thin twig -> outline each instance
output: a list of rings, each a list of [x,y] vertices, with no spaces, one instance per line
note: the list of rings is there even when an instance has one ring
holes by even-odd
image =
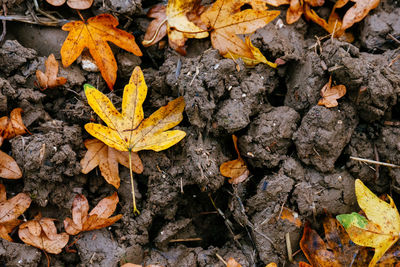
[[[6,33],[6,22],[4,19],[2,22],[3,29],[2,30],[2,34],[0,36],[0,45],[1,47],[4,40]],[[4,16],[7,16],[7,7],[5,3],[3,3],[3,10]]]
[[[388,34],[388,37],[394,41],[398,44],[400,45],[400,40],[399,40],[392,35],[393,34]]]
[[[291,246],[290,233],[288,232],[285,234],[286,244],[288,256],[288,259],[292,264],[293,262],[292,247]]]
[[[180,239],[173,239],[169,241],[169,243],[176,242],[189,242],[198,241],[202,241],[202,238],[182,238]]]
[[[55,21],[47,18],[40,18],[40,20],[36,20],[32,19],[32,16],[14,15],[10,15],[6,16],[0,16],[0,20],[5,21],[13,21],[39,25],[45,26],[49,26],[58,27],[63,25],[69,22],[69,20],[63,19],[59,19]]]
[[[217,252],[216,254],[217,258],[221,261],[226,265],[227,265],[227,263]]]
[[[368,163],[373,164],[380,165],[388,167],[396,168],[400,168],[400,166],[398,165],[394,165],[396,164],[382,162],[373,160],[367,159],[351,156],[350,155],[350,159],[359,161]]]

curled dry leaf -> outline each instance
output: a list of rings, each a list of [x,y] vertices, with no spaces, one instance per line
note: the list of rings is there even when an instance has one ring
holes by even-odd
[[[80,163],[82,167],[82,173],[86,174],[92,170],[96,167],[99,166],[102,175],[108,183],[112,185],[118,189],[120,185],[120,180],[118,168],[118,162],[129,169],[129,153],[125,151],[120,151],[108,146],[102,142],[96,139],[84,140],[84,145],[88,150],[83,158]],[[137,153],[132,153],[132,170],[136,173],[143,173],[143,166],[141,161]]]
[[[40,214],[33,219],[20,225],[18,233],[21,240],[25,243],[33,246],[43,250],[49,253],[55,254],[59,254],[66,245],[69,239],[69,235],[66,233],[57,234],[57,230],[54,221],[56,219],[46,218],[42,218]]]
[[[248,66],[254,66],[260,63],[264,63],[268,65],[273,68],[277,68],[278,64],[268,61],[258,48],[256,47],[252,44],[249,36],[245,36],[245,43],[248,47],[252,53],[252,58],[248,58],[244,56],[235,54],[236,53],[229,53],[229,54],[233,59],[242,58],[243,62]]]
[[[0,184],[0,237],[8,241],[12,241],[11,237],[8,235],[16,226],[20,224],[20,220],[17,219],[30,205],[31,201],[30,197],[24,193],[20,193],[8,200],[6,198],[6,192],[4,184]]]
[[[220,171],[223,176],[231,178],[228,182],[232,184],[237,184],[242,182],[247,179],[248,175],[249,175],[249,171],[246,164],[242,158],[241,158],[237,145],[237,137],[233,134],[232,137],[235,149],[238,156],[238,159],[222,163],[220,167]]]
[[[227,262],[227,263],[226,267],[242,267],[242,265],[237,262],[234,258],[229,258]]]
[[[351,27],[354,23],[361,21],[371,10],[376,8],[379,4],[381,0],[353,0],[351,1],[356,3],[346,12],[343,18],[343,22],[340,29],[344,30]],[[346,4],[349,0],[345,1],[341,0],[340,3],[342,5]]]
[[[374,256],[369,264],[370,267],[375,266],[381,257],[398,241],[400,232],[400,216],[392,198],[388,196],[390,203],[388,203],[379,198],[374,194],[358,179],[355,182],[355,190],[358,203],[361,209],[365,212],[366,218],[357,213],[337,215],[337,218],[345,228],[351,239],[355,243],[360,246],[372,247],[375,248],[375,252]]]
[[[93,2],[93,0],[67,0],[67,4],[69,7],[74,9],[81,10],[87,9],[92,6]],[[66,0],[46,0],[48,3],[54,6],[59,6],[63,5],[66,1]]]
[[[321,93],[322,99],[319,100],[318,105],[323,105],[328,108],[335,107],[338,105],[337,99],[341,98],[342,97],[346,94],[346,87],[343,85],[337,85],[333,87],[331,87],[332,79],[330,76],[328,83],[324,85],[322,89],[321,88]]]
[[[20,108],[16,108],[12,110],[10,114],[10,119],[6,116],[0,118],[0,146],[1,146],[4,140],[14,138],[15,136],[24,134],[28,132],[23,122],[21,115],[22,109]]]
[[[324,4],[324,0],[290,0],[290,5],[287,11],[286,18],[286,20],[288,24],[292,24],[297,21],[306,10],[306,9],[310,9],[310,6],[321,6]]]
[[[18,179],[22,177],[22,172],[16,162],[12,157],[0,150],[0,177],[8,179]]]
[[[287,220],[292,223],[297,227],[300,228],[302,225],[302,223],[299,217],[298,213],[291,210],[289,208],[283,207],[282,210],[281,215],[281,219],[286,220]]]
[[[261,5],[256,1],[245,0],[237,1],[232,1],[218,0],[201,15],[201,19],[211,31],[211,41],[214,48],[219,50],[220,54],[227,58],[232,58],[232,54],[239,55],[243,58],[254,58],[254,55],[249,45],[246,44],[242,39],[238,37],[238,34],[249,34],[254,32],[259,28],[263,27],[277,17],[280,12],[267,10],[266,5]],[[246,4],[250,5],[252,7],[241,11],[241,7]]]
[[[112,196],[102,199],[88,215],[89,205],[87,200],[85,196],[79,193],[74,199],[72,206],[72,221],[69,217],[64,220],[64,227],[67,233],[71,235],[75,235],[81,232],[93,230],[103,228],[113,224],[121,218],[123,214],[120,214],[110,218],[110,217],[114,212],[119,201],[116,191]]]
[[[36,75],[38,82],[39,85],[42,90],[44,90],[48,88],[54,88],[64,84],[68,81],[65,77],[58,77],[57,78],[59,65],[54,56],[54,54],[51,54],[45,62],[45,69],[46,67],[45,73],[39,70],[36,71]]]
[[[86,21],[73,21],[66,24],[61,28],[65,31],[69,31],[68,36],[61,48],[61,53],[63,66],[67,67],[75,61],[86,46],[99,68],[101,73],[109,88],[112,90],[116,80],[117,68],[117,64],[112,51],[107,42],[109,41],[122,48],[138,56],[142,56],[142,53],[136,43],[134,36],[120,29],[116,28],[119,24],[117,19],[111,15],[107,14],[103,14],[90,18]]]
[[[148,17],[154,18],[147,29],[143,42],[142,42],[144,46],[149,46],[154,44],[161,40],[167,33],[170,46],[182,55],[186,55],[186,51],[184,47],[187,38],[195,38],[199,39],[208,37],[208,33],[206,29],[202,29],[188,18],[192,13],[192,17],[196,17],[197,14],[203,10],[199,3],[201,1],[195,0],[169,0],[167,6],[158,5],[149,10]]]

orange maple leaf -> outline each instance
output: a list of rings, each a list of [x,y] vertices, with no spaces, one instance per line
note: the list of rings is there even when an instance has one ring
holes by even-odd
[[[319,100],[318,105],[323,105],[328,108],[335,107],[338,105],[337,99],[341,98],[342,97],[346,94],[346,87],[343,85],[337,85],[332,87],[331,85],[332,81],[332,77],[330,77],[328,83],[323,86],[320,93],[321,93],[322,99]]]
[[[84,141],[84,145],[88,150],[83,158],[80,163],[82,167],[82,173],[86,174],[97,166],[99,166],[102,175],[108,183],[112,185],[118,189],[120,185],[120,178],[118,172],[118,162],[129,169],[129,152],[125,151],[120,151],[108,146],[102,142],[96,139],[89,139]],[[137,153],[133,152],[132,155],[132,170],[136,173],[142,173],[143,169],[142,163]]]
[[[64,219],[64,226],[67,233],[71,235],[75,235],[83,231],[88,231],[103,228],[108,226],[114,223],[122,217],[122,213],[113,217],[109,218],[115,210],[117,203],[120,201],[116,192],[114,194],[101,200],[92,211],[88,214],[89,209],[89,205],[87,200],[85,196],[79,193],[75,198],[72,205],[72,219],[68,218]]]
[[[45,66],[46,68],[45,73],[39,70],[36,71],[36,76],[41,90],[44,90],[48,88],[54,88],[64,84],[68,81],[65,77],[58,77],[57,78],[59,65],[54,56],[54,54],[50,54],[48,58],[45,62]]]
[[[0,146],[2,145],[4,140],[6,139],[10,139],[18,135],[21,135],[26,133],[27,132],[29,133],[24,124],[21,115],[22,109],[20,108],[16,108],[12,110],[10,114],[10,119],[6,116],[1,117],[0,120]]]
[[[243,159],[242,159],[238,149],[237,142],[237,137],[233,134],[232,137],[235,149],[238,156],[238,159],[232,160],[233,161],[224,162],[220,167],[220,171],[223,176],[231,178],[228,182],[232,184],[237,184],[242,182],[247,179],[249,175],[249,171],[246,164]]]
[[[115,28],[119,24],[117,19],[111,15],[107,14],[103,14],[90,18],[86,21],[73,21],[66,24],[62,27],[62,29],[70,32],[61,49],[62,62],[64,67],[67,67],[73,63],[78,57],[82,53],[83,49],[87,47],[91,55],[99,68],[101,73],[111,91],[116,80],[117,70],[117,64],[111,49],[106,41],[112,42],[116,45],[138,56],[142,56],[142,53],[136,43],[134,36],[122,30]]]

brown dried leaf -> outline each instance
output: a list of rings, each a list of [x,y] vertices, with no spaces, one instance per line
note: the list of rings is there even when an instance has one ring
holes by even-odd
[[[12,110],[10,114],[10,118],[9,119],[6,115],[0,118],[0,147],[5,139],[10,139],[18,135],[26,134],[27,130],[22,120],[21,114],[22,110],[21,108],[16,108]]]
[[[6,198],[6,193],[4,185],[0,184],[0,195],[1,193],[0,202],[0,237],[5,239],[9,241],[12,241],[11,237],[8,235],[16,226],[20,224],[20,220],[16,219],[30,206],[31,201],[30,197],[24,193],[20,193],[8,200]]]
[[[17,164],[13,158],[7,154],[0,150],[0,177],[8,179],[18,179],[22,177],[22,172]]]
[[[290,208],[283,207],[281,214],[281,219],[286,220],[287,220],[292,223],[297,227],[300,228],[302,225],[302,223],[299,217],[298,213],[295,212],[289,209]]]
[[[286,21],[288,24],[292,24],[298,20],[301,16],[303,13],[303,9],[304,11],[303,4],[304,6],[303,0],[291,0],[290,3],[290,5],[287,11],[286,17]]]
[[[242,267],[242,265],[237,262],[234,258],[229,258],[227,262],[227,263],[226,267]]]
[[[333,87],[331,87],[332,79],[330,76],[328,83],[324,85],[322,89],[321,88],[321,93],[322,99],[319,100],[318,105],[323,105],[328,108],[335,107],[338,105],[337,99],[341,98],[342,97],[346,94],[346,87],[343,85],[337,85]]]
[[[92,170],[97,166],[99,166],[102,175],[108,183],[112,185],[118,189],[120,185],[120,180],[118,168],[118,162],[129,169],[129,152],[117,150],[108,146],[99,140],[95,139],[89,139],[84,142],[85,146],[88,150],[83,158],[80,163],[82,167],[82,173],[86,174]],[[141,161],[137,153],[133,152],[132,155],[132,170],[136,173],[143,173],[143,166]]]
[[[80,10],[87,9],[93,4],[93,0],[68,0],[67,3],[67,5],[71,8]],[[48,3],[54,6],[60,6],[64,4],[66,0],[46,0]]]
[[[253,58],[253,53],[249,47],[237,34],[249,34],[254,32],[259,28],[263,27],[277,17],[280,12],[267,10],[267,6],[262,7],[259,2],[247,0],[233,1],[218,0],[200,16],[204,23],[211,31],[211,41],[214,48],[219,50],[220,54],[228,58],[232,57],[230,54],[240,55],[245,58]],[[253,8],[246,9],[241,11],[240,9],[244,4],[248,4]]]
[[[45,66],[46,68],[45,73],[39,70],[36,71],[36,75],[38,82],[39,85],[42,90],[44,90],[48,88],[54,88],[62,85],[66,83],[67,79],[64,77],[58,77],[57,78],[59,65],[54,56],[54,54],[51,54],[45,62]]]
[[[232,184],[237,184],[242,182],[247,179],[248,175],[249,175],[249,171],[246,164],[242,158],[241,158],[237,145],[237,137],[234,135],[232,135],[233,143],[234,143],[235,149],[238,155],[238,159],[222,163],[220,167],[220,171],[223,176],[231,178],[228,182]]]
[[[25,243],[33,246],[43,250],[49,253],[55,254],[59,254],[66,245],[69,239],[69,235],[66,233],[57,234],[57,230],[54,221],[56,219],[46,218],[42,218],[40,214],[32,220],[27,222],[20,225],[18,233],[21,240]]]
[[[121,218],[122,214],[117,215],[113,217],[109,218],[115,210],[119,200],[116,191],[112,196],[102,199],[90,213],[88,214],[89,207],[88,202],[85,196],[80,194],[76,196],[73,202],[72,207],[72,221],[69,217],[64,220],[64,226],[67,233],[71,235],[75,235],[81,232],[93,230],[103,228],[113,224]]]
[[[347,11],[343,18],[343,23],[341,27],[343,31],[346,29],[351,27],[354,23],[361,21],[370,11],[378,6],[380,2],[380,0],[351,0],[356,3],[348,10]]]

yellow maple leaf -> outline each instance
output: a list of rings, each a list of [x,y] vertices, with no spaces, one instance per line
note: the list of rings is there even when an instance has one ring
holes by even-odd
[[[98,115],[108,126],[95,123],[89,123],[85,125],[85,129],[93,136],[102,141],[109,146],[121,151],[129,151],[129,164],[131,172],[132,191],[133,197],[134,212],[138,212],[135,202],[133,185],[131,152],[136,152],[142,150],[149,150],[160,151],[171,147],[185,137],[186,133],[180,130],[167,130],[180,123],[183,118],[182,114],[185,104],[183,97],[180,97],[170,102],[156,111],[149,117],[145,119],[142,106],[147,94],[147,87],[140,67],[136,67],[133,72],[129,82],[124,89],[121,112],[119,112],[105,95],[92,86],[87,84],[84,87],[86,96],[89,104]]]
[[[366,218],[357,213],[337,215],[337,219],[344,226],[352,241],[357,245],[371,247],[375,248],[375,252],[374,256],[369,264],[369,267],[373,267],[391,246],[396,243],[399,238],[400,230],[400,216],[392,198],[388,196],[390,203],[388,203],[379,198],[374,194],[358,179],[355,182],[355,190],[359,207],[365,212]]]

